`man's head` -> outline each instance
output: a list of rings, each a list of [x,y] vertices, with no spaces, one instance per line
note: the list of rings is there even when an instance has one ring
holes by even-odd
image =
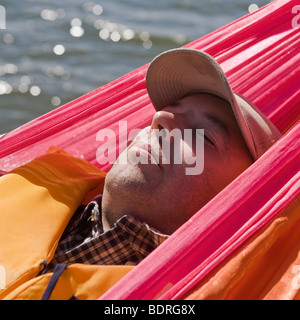
[[[249,102],[233,93],[223,72],[215,60],[205,53],[191,49],[176,49],[164,53],[156,58],[149,66],[146,78],[146,84],[150,98],[156,110],[151,126],[141,131],[120,158],[140,154],[151,158],[151,149],[160,150],[153,163],[146,164],[114,164],[107,175],[103,197],[103,210],[104,220],[111,225],[119,218],[125,214],[130,214],[144,221],[163,232],[169,234],[173,232],[248,167],[269,148],[271,144],[280,137],[278,130]],[[192,129],[194,141],[196,141],[196,129],[204,129],[204,171],[198,175],[186,175],[187,160],[180,164],[174,164],[174,153],[169,164],[161,163],[162,139],[150,139],[151,133],[154,129],[164,129],[169,132],[177,128],[183,133],[185,129]],[[197,147],[194,143],[188,147],[182,140],[182,149],[191,147],[194,156]],[[171,146],[175,141],[168,139]]]

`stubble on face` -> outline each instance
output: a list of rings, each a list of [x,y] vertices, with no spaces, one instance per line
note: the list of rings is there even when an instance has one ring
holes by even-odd
[[[182,130],[198,123],[199,129],[203,129],[208,135],[206,139],[204,152],[205,156],[203,174],[196,176],[189,176],[185,174],[186,164],[178,165],[171,164],[167,165],[145,164],[114,164],[106,177],[102,206],[104,218],[108,221],[110,226],[120,217],[127,214],[132,215],[164,233],[170,234],[174,231],[209,201],[229,183],[252,163],[252,159],[242,137],[229,104],[220,98],[207,94],[198,93],[184,98],[173,106],[169,106],[161,112],[155,114],[153,122],[157,120],[157,128],[159,123],[170,128],[175,125]],[[132,153],[143,152],[147,153],[145,145],[140,142],[148,137],[144,136],[141,140],[135,139],[128,149],[128,156]],[[151,127],[140,134],[150,135]],[[119,157],[125,157],[123,153]]]

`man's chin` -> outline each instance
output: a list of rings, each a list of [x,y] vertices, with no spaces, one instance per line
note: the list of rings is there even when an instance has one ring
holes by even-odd
[[[110,192],[125,193],[129,194],[136,193],[153,193],[154,188],[156,188],[159,181],[160,176],[156,165],[143,164],[137,163],[139,164],[121,164],[115,163],[111,168],[107,174],[105,180],[106,186]]]

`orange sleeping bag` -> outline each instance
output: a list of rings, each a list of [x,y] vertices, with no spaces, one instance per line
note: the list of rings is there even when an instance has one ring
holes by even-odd
[[[23,284],[27,281],[40,284],[49,282],[50,274],[34,279],[52,259],[59,240],[72,215],[80,204],[87,201],[97,193],[102,191],[104,183],[105,173],[84,160],[75,158],[60,150],[52,147],[46,154],[38,157],[29,163],[10,172],[0,178],[0,286],[0,299],[19,297],[20,293],[22,298],[36,298],[39,293],[34,294],[26,291]],[[117,267],[112,270],[103,266],[98,266],[78,274],[78,266],[67,270],[66,274],[72,273],[75,283],[79,283],[91,272],[98,274],[97,279],[104,279],[97,283],[99,287],[96,296],[102,293],[107,284],[112,284],[129,271],[131,267]],[[72,282],[74,288],[74,280],[67,279]],[[101,290],[101,281],[104,286]],[[11,293],[16,289],[16,293]]]

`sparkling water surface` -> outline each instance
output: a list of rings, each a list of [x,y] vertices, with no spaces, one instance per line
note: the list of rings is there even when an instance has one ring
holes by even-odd
[[[221,27],[270,2],[261,0],[254,3],[248,0],[122,0],[100,0],[95,2],[79,0],[54,0],[50,1],[34,0],[10,0],[1,2],[0,26],[6,29],[0,29],[0,134],[8,132],[23,124],[111,81],[149,62],[158,54],[168,49],[179,47]]]

